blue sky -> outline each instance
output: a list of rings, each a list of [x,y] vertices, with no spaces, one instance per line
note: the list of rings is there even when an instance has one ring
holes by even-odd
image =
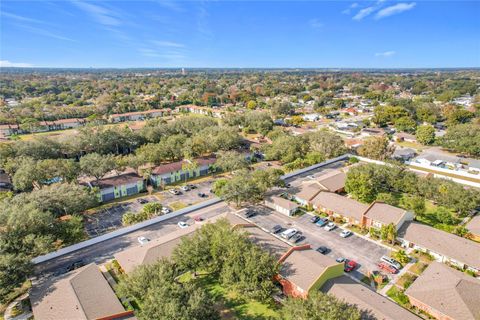
[[[287,1],[175,1],[171,0],[141,1],[13,1],[3,0],[0,9],[0,66],[76,67],[335,67],[384,68],[407,67],[480,67],[480,1],[450,1]]]

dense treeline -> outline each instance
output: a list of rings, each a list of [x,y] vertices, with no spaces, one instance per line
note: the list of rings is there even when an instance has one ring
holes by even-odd
[[[22,193],[15,196],[3,199],[0,203],[0,259],[0,302],[6,300],[10,291],[23,283],[32,270],[31,258],[59,249],[63,246],[72,244],[84,239],[83,219],[79,214],[98,204],[94,192],[75,184],[54,184],[29,193]],[[58,219],[58,216],[70,215],[67,219]]]
[[[363,202],[369,203],[377,199],[379,194],[386,193],[403,193],[423,199],[427,199],[447,208],[454,210],[461,216],[465,216],[480,203],[480,192],[473,188],[467,188],[460,184],[448,180],[430,177],[421,177],[401,166],[391,165],[362,164],[348,170],[345,188],[347,192],[355,198]],[[412,207],[416,204],[412,202]]]
[[[75,182],[79,175],[88,175],[99,179],[113,169],[122,170],[126,167],[132,167],[137,169],[146,164],[158,165],[164,162],[188,158],[193,158],[219,151],[226,151],[238,148],[242,144],[242,139],[238,132],[238,128],[221,125],[214,119],[203,117],[183,117],[171,122],[152,120],[143,130],[137,133],[125,128],[115,128],[95,127],[82,129],[79,134],[68,139],[61,141],[43,137],[26,141],[16,141],[12,143],[0,145],[0,167],[4,168],[13,177],[12,181],[16,190],[22,191],[27,190],[57,181]]]
[[[156,70],[142,74],[130,72],[86,72],[70,73],[62,72],[46,74],[38,73],[27,74],[5,73],[0,79],[0,97],[17,99],[22,104],[17,107],[0,110],[0,123],[21,123],[32,119],[43,120],[53,120],[61,118],[84,117],[158,108],[172,108],[178,105],[191,103],[209,106],[224,104],[251,108],[267,108],[282,113],[293,106],[271,98],[290,97],[291,102],[314,100],[317,111],[339,108],[344,105],[344,100],[335,97],[335,93],[347,86],[352,93],[372,100],[376,104],[384,102],[394,105],[401,104],[416,115],[410,104],[397,99],[397,94],[403,91],[422,96],[422,101],[428,103],[434,100],[448,102],[456,97],[467,94],[473,95],[478,94],[477,72],[472,71],[435,73],[421,72],[409,75],[392,73],[306,72],[207,72],[191,72],[186,76]]]

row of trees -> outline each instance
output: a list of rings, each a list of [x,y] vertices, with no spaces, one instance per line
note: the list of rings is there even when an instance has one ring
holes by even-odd
[[[369,203],[375,200],[382,193],[404,193],[412,196],[407,206],[412,210],[417,211],[421,210],[421,203],[426,199],[430,200],[440,205],[455,211],[461,216],[465,216],[480,203],[480,192],[472,188],[468,189],[457,183],[443,179],[428,177],[421,177],[401,166],[391,165],[364,164],[351,168],[348,172],[345,186],[345,190],[356,199],[363,202]]]

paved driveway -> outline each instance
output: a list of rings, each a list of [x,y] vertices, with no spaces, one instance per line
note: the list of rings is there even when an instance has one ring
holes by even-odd
[[[309,243],[315,249],[321,246],[325,246],[331,250],[326,254],[334,259],[341,257],[356,261],[359,265],[358,269],[351,274],[360,281],[369,271],[377,270],[376,264],[380,261],[381,256],[388,254],[390,250],[376,243],[354,235],[347,238],[343,238],[338,235],[343,229],[337,228],[329,232],[313,224],[308,220],[313,216],[307,213],[299,217],[291,218],[263,206],[256,206],[255,209],[260,213],[249,220],[269,231],[273,226],[278,224],[286,228],[294,228],[302,232],[306,239],[299,244]]]

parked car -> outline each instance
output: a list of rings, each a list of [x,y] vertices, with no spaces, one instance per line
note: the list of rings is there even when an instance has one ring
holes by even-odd
[[[397,269],[391,265],[384,262],[380,262],[378,265],[379,268],[388,272],[392,274],[394,274],[398,273],[398,269]]]
[[[305,239],[305,235],[304,237],[301,232],[298,232],[296,233],[289,239],[291,243],[295,244],[296,243],[303,241]]]
[[[198,187],[195,185],[191,184],[187,184],[187,186],[191,189],[195,189]]]
[[[284,231],[281,234],[282,237],[286,239],[289,239],[295,235],[298,231],[295,229],[288,229]]]
[[[283,229],[281,225],[275,225],[271,230],[272,233],[275,234],[279,232]]]
[[[183,229],[184,228],[188,227],[188,224],[186,222],[182,221],[179,221],[177,225],[181,228]]]
[[[329,222],[324,228],[326,231],[330,231],[336,228],[336,226],[333,222]]]
[[[352,232],[348,230],[344,230],[340,233],[340,237],[345,238],[349,237],[352,233]]]
[[[149,242],[150,240],[147,238],[143,236],[141,236],[137,238],[138,242],[142,245],[143,245]]]
[[[312,223],[316,223],[319,219],[320,221],[320,217],[316,216],[312,216],[314,217],[310,218],[310,222]]]
[[[318,226],[321,227],[325,226],[328,222],[328,220],[321,218],[316,222],[317,227]]]
[[[202,198],[204,198],[208,196],[204,193],[198,193],[198,196]]]
[[[139,198],[141,199],[137,199],[136,201],[141,204],[145,204],[148,203],[148,200],[147,200],[143,198]]]
[[[313,175],[308,175],[307,178],[310,179],[315,179],[315,176]]]
[[[344,269],[345,272],[350,272],[354,270],[357,266],[357,263],[355,261],[351,260],[345,260],[345,264]]]
[[[343,257],[338,257],[337,259],[336,257],[336,262],[340,263],[345,262],[346,259]]]
[[[162,215],[163,214],[167,214],[171,212],[171,210],[167,207],[163,206],[161,210]]]
[[[328,248],[324,246],[321,246],[317,248],[316,251],[320,252],[320,253],[325,255],[326,254],[327,254],[329,250]]]
[[[402,267],[402,265],[396,260],[390,257],[386,256],[382,256],[381,259],[381,261],[386,262],[386,263],[391,265],[397,269],[400,270]]]
[[[286,188],[290,188],[291,186],[291,184],[289,183],[285,185]]]
[[[177,189],[170,189],[169,191],[171,194],[178,195],[182,193]]]
[[[197,223],[198,222],[204,221],[204,218],[200,216],[195,216],[194,219]]]
[[[69,272],[79,268],[85,266],[86,264],[84,260],[77,260],[66,267],[66,272]]]
[[[189,191],[190,189],[191,188],[187,185],[183,186],[180,187],[182,191]]]
[[[251,210],[247,210],[244,215],[245,218],[250,218],[256,215],[257,213],[255,211]]]

